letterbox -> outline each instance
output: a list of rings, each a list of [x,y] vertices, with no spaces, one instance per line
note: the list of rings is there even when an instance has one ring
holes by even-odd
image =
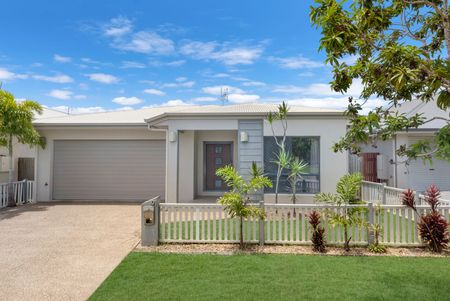
[[[149,204],[145,204],[143,207],[143,214],[145,225],[153,225],[155,222],[155,206],[154,202],[150,202]]]

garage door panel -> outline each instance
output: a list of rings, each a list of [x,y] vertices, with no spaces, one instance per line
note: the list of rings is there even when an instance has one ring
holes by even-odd
[[[164,198],[165,168],[165,142],[153,140],[72,140],[56,140],[54,144],[54,163],[53,199],[80,199],[131,200],[145,200],[160,194]]]
[[[427,161],[421,159],[413,160],[412,159],[408,167],[408,176],[409,184],[408,182],[410,188],[419,191],[423,191],[432,184],[436,185],[442,191],[446,190],[450,190],[450,163],[446,161],[434,158],[431,164]],[[428,137],[422,137],[409,137],[409,144],[415,143],[420,140],[426,140]]]

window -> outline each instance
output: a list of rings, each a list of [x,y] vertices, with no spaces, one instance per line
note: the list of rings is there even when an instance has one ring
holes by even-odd
[[[308,165],[305,172],[297,185],[297,193],[314,194],[320,192],[320,141],[319,137],[295,137],[291,136],[286,138],[286,150],[293,156],[307,163]],[[278,147],[275,142],[273,137],[264,137],[264,170],[266,174],[271,180],[275,184],[277,171],[277,165],[275,162],[278,151]],[[290,170],[285,169],[282,173],[279,184],[279,193],[291,193],[292,190],[287,179]],[[272,193],[275,192],[275,185],[273,187],[266,189],[266,192]]]
[[[215,164],[218,165],[222,165],[223,163],[222,158],[220,157],[216,157],[215,160]]]
[[[223,149],[221,145],[217,145],[216,147],[215,145],[215,153],[218,154],[222,153],[222,149]]]

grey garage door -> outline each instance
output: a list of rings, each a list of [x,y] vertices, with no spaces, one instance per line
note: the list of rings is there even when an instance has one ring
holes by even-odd
[[[408,167],[409,175],[408,174],[409,181],[408,186],[413,189],[419,191],[424,191],[428,186],[432,184],[436,185],[439,189],[443,191],[450,190],[450,163],[446,161],[434,158],[431,164],[420,159],[414,160],[411,161]],[[409,140],[410,143],[414,143],[420,140],[424,140],[424,137],[410,137]]]
[[[53,199],[58,200],[145,200],[160,195],[164,198],[165,180],[165,142],[160,140],[55,140],[54,145],[53,176]]]

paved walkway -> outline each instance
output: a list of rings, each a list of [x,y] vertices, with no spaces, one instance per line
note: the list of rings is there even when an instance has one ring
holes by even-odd
[[[75,203],[69,202],[61,203],[42,203],[0,210],[0,300],[86,300],[109,274],[138,242],[140,233],[139,206],[135,204],[125,204],[81,202]]]

